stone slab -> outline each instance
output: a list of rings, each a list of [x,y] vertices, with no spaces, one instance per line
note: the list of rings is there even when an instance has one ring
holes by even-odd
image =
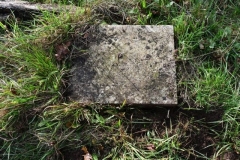
[[[173,26],[169,25],[160,26],[154,25],[101,25],[84,36],[91,34],[91,42],[85,41],[89,43],[87,49],[80,51],[79,52],[74,62],[74,65],[71,71],[70,86],[69,90],[70,98],[85,104],[93,103],[108,104],[121,104],[125,102],[129,104],[147,105],[151,104],[160,105],[177,105],[176,69],[174,57],[174,39]]]

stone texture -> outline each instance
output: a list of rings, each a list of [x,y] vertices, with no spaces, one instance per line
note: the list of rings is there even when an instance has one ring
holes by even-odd
[[[69,91],[71,99],[84,103],[117,104],[122,104],[125,100],[127,104],[147,105],[151,104],[160,105],[177,105],[176,70],[174,56],[174,39],[173,26],[168,25],[162,26],[158,26],[146,25],[142,26],[138,25],[105,25],[103,26],[99,26],[83,36],[88,37],[92,37],[90,41],[86,40],[85,43],[88,43],[88,48],[84,50],[78,45],[80,51],[74,61],[74,65],[71,71],[70,86]]]

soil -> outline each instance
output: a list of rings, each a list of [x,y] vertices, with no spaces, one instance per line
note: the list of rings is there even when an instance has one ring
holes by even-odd
[[[204,127],[201,127],[209,124],[206,123],[208,122],[214,121],[216,120],[216,116],[211,116],[214,115],[222,115],[222,111],[218,111],[213,113],[207,113],[209,114],[204,113],[201,111],[187,111],[180,108],[166,109],[168,108],[162,108],[157,109],[145,109],[141,111],[137,111],[130,116],[136,115],[140,120],[144,117],[150,118],[151,119],[153,123],[147,126],[149,127],[144,129],[146,130],[144,131],[150,130],[154,130],[160,132],[157,134],[161,135],[164,134],[166,125],[170,130],[170,127],[172,127],[174,131],[176,127],[182,130],[182,134],[186,136],[183,137],[189,137],[188,139],[182,140],[183,144],[181,147],[187,150],[192,148],[196,151],[208,157],[212,156],[214,152],[214,147],[206,147],[209,146],[214,145],[214,137],[210,134],[211,132]],[[186,124],[192,119],[190,118],[194,118],[196,120],[202,120],[203,125],[202,126],[198,126],[195,124],[189,124],[187,128],[185,128],[179,124],[187,125]],[[141,125],[135,125],[134,128],[135,132],[139,134],[133,134],[137,137],[140,137],[147,133],[145,132],[138,133],[139,130],[143,130]],[[190,159],[196,159],[196,157],[195,156],[191,156],[187,158]],[[184,158],[187,155],[183,155]],[[221,116],[217,116],[220,117],[221,119]]]
[[[213,126],[215,130],[222,130],[222,125],[214,126],[208,123],[214,121],[221,120],[221,116],[223,115],[223,111],[221,110],[206,113],[203,111],[194,111],[184,110],[180,108],[149,108],[145,108],[137,109],[139,108],[131,109],[126,109],[125,115],[128,120],[134,122],[144,122],[142,123],[133,123],[127,132],[130,134],[130,132],[135,140],[140,138],[146,135],[147,131],[156,130],[158,135],[162,135],[166,132],[165,127],[172,128],[172,132],[169,134],[175,134],[174,132],[177,128],[181,130],[182,138],[179,139],[183,144],[179,147],[187,151],[185,152],[179,152],[184,159],[186,158],[190,160],[198,160],[205,159],[200,157],[196,156],[197,154],[188,154],[190,150],[194,149],[195,153],[199,152],[198,153],[210,158],[210,160],[215,152],[215,147],[219,140],[215,138],[214,133],[208,128],[213,128]],[[70,160],[83,160],[84,153],[81,149],[68,151],[63,149],[62,154]],[[223,160],[227,157],[230,160],[235,160],[240,158],[240,156],[235,153],[231,152],[227,152],[216,160]],[[193,121],[202,121],[197,123]],[[103,146],[108,149],[108,146]],[[148,123],[143,124],[147,121]]]

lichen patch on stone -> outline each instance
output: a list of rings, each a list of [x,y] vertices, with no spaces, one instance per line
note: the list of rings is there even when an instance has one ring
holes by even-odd
[[[127,104],[133,104],[146,105],[150,104],[161,105],[177,105],[176,70],[174,56],[174,41],[173,26],[167,25],[162,26],[146,25],[105,25],[96,27],[96,29],[92,31],[91,36],[93,40],[88,45],[88,49],[84,52],[79,52],[77,56],[78,58],[74,60],[74,65],[71,71],[70,86],[70,98],[83,103],[117,104],[122,104],[125,100]],[[74,46],[77,47],[81,48],[81,46]]]

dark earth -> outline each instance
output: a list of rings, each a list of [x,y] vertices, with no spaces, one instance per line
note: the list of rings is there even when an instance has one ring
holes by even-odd
[[[221,110],[207,113],[204,111],[191,111],[182,109],[178,107],[176,108],[140,108],[130,109],[126,107],[125,112],[126,119],[130,121],[141,122],[148,122],[145,126],[143,123],[133,124],[129,130],[129,134],[132,133],[133,140],[141,137],[146,136],[147,131],[151,131],[153,130],[157,131],[159,135],[166,131],[165,128],[166,126],[169,130],[171,126],[173,129],[173,135],[174,133],[174,129],[180,129],[183,135],[185,134],[184,138],[188,136],[188,139],[182,139],[181,142],[183,142],[180,147],[186,149],[193,149],[198,152],[210,158],[214,154],[215,150],[214,145],[218,140],[214,138],[213,132],[205,128],[210,128],[214,127],[215,130],[222,130],[222,125],[215,125],[208,123],[215,121],[220,120],[223,113]],[[76,150],[72,150],[62,149],[62,154],[70,160],[83,160],[84,153],[81,149]],[[219,157],[218,160],[222,160],[228,158],[231,160],[235,160],[240,158],[236,153],[228,152],[223,155],[223,159]],[[193,155],[188,156],[187,150],[182,156],[182,158],[186,158],[192,160],[200,160],[204,158],[197,157]],[[190,119],[197,121],[201,121],[201,126],[199,126],[199,123],[188,123]],[[107,151],[107,148],[111,149],[111,146],[103,146]],[[91,153],[91,148],[88,148],[90,153]]]

